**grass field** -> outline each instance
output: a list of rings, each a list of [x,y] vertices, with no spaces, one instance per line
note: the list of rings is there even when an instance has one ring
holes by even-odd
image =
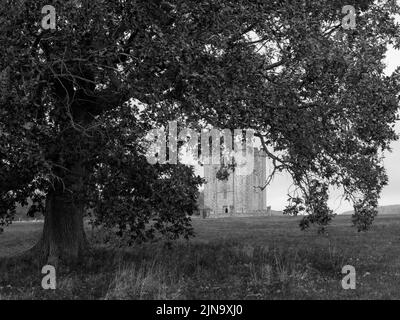
[[[41,288],[41,266],[9,257],[30,248],[40,234],[42,224],[24,223],[14,224],[0,236],[0,299],[400,299],[400,216],[381,216],[377,218],[372,229],[366,233],[358,233],[351,225],[350,216],[340,217],[328,228],[328,235],[318,235],[314,228],[305,232],[298,230],[298,218],[277,217],[226,218],[205,220],[194,219],[193,223],[197,237],[188,242],[182,240],[175,243],[169,248],[160,243],[148,244],[124,250],[99,244],[97,237],[92,237],[94,250],[83,266],[74,270],[58,270],[56,291],[46,291]],[[347,264],[356,268],[356,290],[344,290],[341,285],[341,268]],[[89,237],[96,233],[89,232]]]

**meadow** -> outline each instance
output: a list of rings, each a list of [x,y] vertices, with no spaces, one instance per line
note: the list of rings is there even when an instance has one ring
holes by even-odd
[[[83,265],[73,269],[57,269],[57,290],[51,291],[41,289],[41,266],[14,256],[32,246],[40,235],[42,223],[15,223],[0,236],[0,299],[259,299],[263,300],[278,299],[400,299],[400,216],[383,216],[377,218],[371,230],[365,233],[358,233],[351,225],[350,216],[338,216],[324,235],[318,234],[315,228],[303,232],[298,228],[299,218],[283,217],[258,217],[211,219],[193,218],[196,237],[188,241],[180,240],[168,246],[164,243],[150,243],[129,248],[121,248],[116,243],[104,245],[96,231],[87,230],[94,249]],[[353,265],[356,270],[356,290],[343,290],[341,280],[344,276],[341,271],[344,265]]]

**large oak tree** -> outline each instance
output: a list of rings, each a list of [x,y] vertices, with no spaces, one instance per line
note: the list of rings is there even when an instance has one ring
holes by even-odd
[[[76,258],[84,253],[86,245],[82,221],[85,210],[89,207],[101,225],[117,228],[119,233],[143,240],[160,233],[172,237],[191,232],[188,217],[194,207],[199,179],[194,176],[192,168],[181,165],[151,165],[146,161],[144,135],[149,129],[163,125],[172,120],[197,129],[208,124],[223,129],[252,128],[274,165],[274,173],[285,170],[291,174],[298,191],[290,199],[286,212],[292,214],[307,211],[303,226],[316,222],[324,226],[334,214],[327,206],[329,185],[343,187],[345,196],[355,203],[354,221],[361,231],[373,221],[380,192],[387,181],[381,158],[382,153],[396,137],[393,127],[398,106],[399,73],[385,77],[383,60],[388,43],[398,47],[398,28],[393,17],[399,10],[394,1],[360,1],[356,2],[356,29],[345,30],[342,26],[342,8],[348,1],[334,0],[237,0],[181,0],[77,0],[73,1],[5,0],[0,3],[0,69],[3,75],[0,105],[0,212],[2,224],[10,223],[15,203],[31,198],[34,202],[30,212],[45,210],[44,236],[36,247],[46,259]],[[41,30],[41,8],[49,3],[56,8],[57,18],[56,30]]]

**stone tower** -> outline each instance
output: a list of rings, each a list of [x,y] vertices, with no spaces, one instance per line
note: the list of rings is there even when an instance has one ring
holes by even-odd
[[[204,188],[204,207],[209,210],[209,216],[219,216],[265,214],[267,213],[266,200],[266,189],[262,190],[258,188],[266,182],[266,157],[264,152],[254,148],[254,167],[252,173],[247,175],[239,175],[231,172],[228,179],[224,181],[218,180],[216,175],[221,165],[204,165],[204,177],[206,181]]]

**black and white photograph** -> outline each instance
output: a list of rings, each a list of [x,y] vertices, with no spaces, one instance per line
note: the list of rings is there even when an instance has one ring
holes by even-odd
[[[0,300],[122,300],[143,303],[144,318],[243,318],[251,308],[246,303],[266,307],[273,300],[400,300],[400,0],[175,0],[0,0]]]

